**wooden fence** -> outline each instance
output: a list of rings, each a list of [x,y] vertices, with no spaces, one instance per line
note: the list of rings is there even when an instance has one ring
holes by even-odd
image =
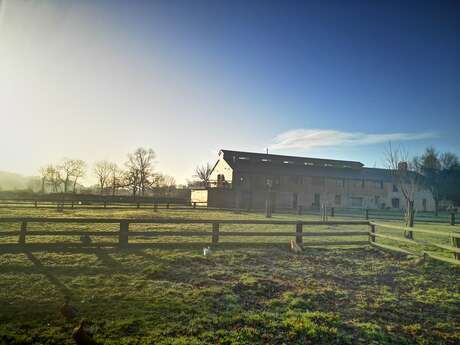
[[[162,209],[183,210],[197,209],[199,210],[265,212],[263,208],[254,208],[244,209],[213,207],[209,207],[207,202],[188,202],[181,200],[171,200],[168,202],[161,200],[154,200],[148,203],[144,200],[136,201],[127,199],[123,201],[110,199],[103,200],[103,198],[94,199],[77,198],[73,199],[60,200],[52,199],[24,199],[10,200],[0,199],[0,209],[18,209],[22,208],[33,209],[54,209],[61,212],[65,209],[110,210],[149,209],[155,211]],[[316,215],[326,220],[330,217],[347,217],[365,220],[404,220],[404,211],[358,208],[345,208],[329,207],[318,209],[309,209],[299,205],[296,209],[291,208],[287,209],[277,209],[275,213],[282,213],[304,215]],[[456,224],[456,212],[442,212],[437,216],[430,212],[416,212],[415,221],[428,222]]]
[[[54,209],[58,211],[62,211],[65,209],[77,209],[100,210],[104,209],[113,210],[144,209],[156,210],[163,209],[208,209],[206,202],[182,202],[178,201],[164,202],[160,202],[130,201],[121,202],[108,200],[104,201],[97,201],[80,199],[59,201],[55,200],[31,200],[0,200],[0,209]]]
[[[75,246],[79,247],[92,246],[116,246],[120,248],[125,248],[133,244],[129,242],[130,237],[140,236],[145,237],[197,237],[209,236],[213,245],[219,243],[221,237],[293,237],[298,244],[309,245],[366,245],[368,241],[362,241],[348,240],[349,236],[367,236],[369,231],[337,231],[303,232],[304,226],[327,225],[368,225],[367,221],[333,221],[329,222],[313,221],[288,221],[266,220],[213,220],[191,219],[151,219],[87,218],[9,218],[0,218],[0,223],[20,223],[20,230],[0,230],[0,237],[11,236],[18,236],[17,243],[2,244],[0,247],[19,246],[41,247],[46,246]],[[79,236],[112,237],[118,238],[116,242],[103,243],[99,242],[86,244],[73,242],[61,243],[28,243],[27,236]],[[83,230],[29,230],[28,226],[33,223],[38,224],[50,223],[73,224],[116,224],[119,229],[110,231],[100,230],[89,231]],[[130,224],[198,224],[210,227],[208,231],[193,231],[189,230],[173,231],[158,231],[152,230],[146,231],[130,230]],[[221,225],[229,225],[268,225],[291,226],[293,231],[221,231]],[[335,242],[331,241],[304,243],[304,237],[347,237],[346,241]],[[138,243],[134,245],[148,245],[153,243]]]
[[[444,232],[413,228],[403,227],[395,225],[373,222],[369,222],[370,230],[369,234],[370,238],[370,244],[373,246],[395,251],[401,252],[406,254],[427,256],[432,258],[438,260],[455,264],[460,265],[460,233],[452,232]],[[453,259],[436,255],[424,250],[420,254],[415,251],[376,242],[377,237],[378,238],[384,239],[406,244],[417,245],[424,247],[433,246],[453,253]],[[450,239],[451,245],[447,245],[423,240],[423,241],[414,239],[414,233],[433,235]],[[405,237],[400,237],[377,233],[377,227],[388,229],[401,231]]]
[[[27,248],[72,247],[101,247],[108,246],[122,248],[127,248],[131,246],[148,246],[156,243],[129,242],[131,237],[199,237],[210,236],[210,244],[217,245],[222,237],[290,237],[295,238],[296,243],[303,246],[344,245],[367,245],[414,255],[426,255],[434,259],[456,264],[460,264],[460,233],[434,231],[430,230],[402,227],[394,225],[365,221],[295,221],[273,220],[221,220],[153,218],[145,219],[109,218],[63,218],[5,217],[0,219],[0,224],[20,224],[20,230],[0,230],[0,237],[17,237],[17,243],[0,243],[0,249],[10,249],[14,247],[21,249]],[[29,224],[115,224],[118,228],[110,231],[104,230],[29,230]],[[100,237],[114,237],[116,241],[108,242],[87,242],[29,243],[27,240],[28,236],[75,236]],[[155,230],[141,231],[129,227],[135,224],[197,224],[209,227],[209,230],[200,231],[190,230],[159,231]],[[454,259],[443,257],[424,251],[420,254],[414,251],[377,242],[377,238],[394,241],[401,243],[436,247],[453,253]],[[221,225],[261,225],[290,226],[293,231],[221,231]],[[304,226],[319,226],[329,225],[338,226],[368,225],[369,231],[304,231]],[[450,238],[451,245],[415,240],[414,233],[420,233]],[[407,237],[398,237],[376,232],[377,228],[383,228],[402,231]],[[305,241],[309,237],[346,237],[345,241]],[[357,236],[368,236],[368,241],[348,239]]]

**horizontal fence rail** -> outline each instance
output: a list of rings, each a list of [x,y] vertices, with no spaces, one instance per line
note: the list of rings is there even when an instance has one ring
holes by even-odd
[[[126,248],[132,245],[152,245],[156,243],[131,243],[129,238],[196,237],[210,237],[210,243],[215,245],[219,243],[221,237],[293,237],[297,244],[305,246],[340,245],[361,245],[368,244],[379,248],[398,251],[402,253],[420,255],[416,251],[376,242],[379,239],[420,246],[433,246],[453,253],[453,259],[435,255],[424,250],[421,254],[434,259],[456,264],[460,264],[460,233],[454,232],[446,232],[404,227],[391,224],[361,220],[337,221],[298,221],[262,219],[257,220],[241,219],[201,219],[163,218],[76,218],[12,217],[1,217],[0,222],[0,237],[17,237],[17,243],[0,243],[0,248],[15,246],[20,248],[29,247],[53,247],[66,246],[81,247],[108,246],[122,248]],[[57,229],[43,230],[31,230],[29,224],[85,224],[94,225],[98,224],[115,225],[113,229],[89,230]],[[160,230],[156,229],[145,231],[129,227],[136,224],[161,224],[166,225],[197,224],[210,226],[208,230]],[[259,225],[284,226],[291,227],[292,231],[236,231],[232,229],[221,231],[221,225]],[[322,231],[304,231],[304,226],[325,226],[323,225],[340,226],[367,225],[370,230]],[[41,236],[80,236],[80,242],[66,242],[62,243],[36,242],[32,243],[26,240]],[[434,236],[451,240],[451,245],[413,239],[416,233]],[[304,239],[313,237],[348,237],[343,241],[305,241]],[[377,228],[396,230],[404,233],[406,237],[400,237],[390,234],[384,234],[377,232]],[[92,242],[90,237],[113,237],[113,242]],[[19,229],[4,229],[2,225],[19,224]],[[367,241],[348,239],[354,236],[368,237]]]
[[[129,237],[176,237],[211,236],[211,244],[217,244],[222,237],[293,237],[299,245],[304,243],[303,237],[337,237],[368,236],[368,231],[338,231],[304,232],[303,226],[330,225],[368,225],[368,221],[332,221],[328,222],[316,221],[293,221],[271,220],[236,220],[182,219],[146,218],[142,219],[122,218],[52,218],[30,217],[6,217],[0,219],[0,223],[20,223],[20,230],[0,230],[0,237],[9,236],[18,236],[18,242],[14,244],[4,244],[0,246],[15,245],[28,246],[44,246],[48,244],[52,246],[64,245],[77,246],[117,246],[121,248],[129,247]],[[113,237],[118,239],[114,242],[94,243],[28,243],[27,238],[33,236],[78,236]],[[118,224],[118,229],[109,231],[79,230],[32,230],[28,228],[31,223],[46,224],[50,223],[69,224]],[[210,231],[179,230],[166,230],[160,231],[156,230],[142,231],[129,229],[131,224],[192,224],[211,225]],[[259,225],[292,226],[292,231],[220,231],[221,225]],[[340,242],[313,242],[306,245],[345,244],[367,244],[367,241],[354,241],[348,240]]]
[[[369,232],[370,244],[377,247],[401,252],[406,254],[419,255],[416,251],[401,248],[387,244],[377,243],[375,239],[379,238],[394,241],[399,243],[403,243],[425,247],[430,246],[436,247],[453,253],[453,259],[432,254],[424,249],[420,255],[430,257],[437,260],[460,265],[460,233],[454,232],[445,232],[405,227],[377,222],[369,222],[370,230]],[[445,245],[425,240],[421,241],[414,238],[414,233],[417,233],[431,235],[442,238],[450,238],[452,245]],[[377,227],[393,230],[400,230],[406,237],[401,237],[377,233],[376,230]]]

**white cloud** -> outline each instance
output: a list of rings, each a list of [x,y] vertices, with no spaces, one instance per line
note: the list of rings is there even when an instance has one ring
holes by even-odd
[[[336,130],[320,129],[296,129],[281,133],[274,138],[273,143],[270,147],[273,149],[308,149],[318,147],[327,147],[343,145],[366,145],[383,143],[391,141],[405,141],[426,139],[436,137],[436,134],[431,132],[411,133],[377,133],[345,132]]]

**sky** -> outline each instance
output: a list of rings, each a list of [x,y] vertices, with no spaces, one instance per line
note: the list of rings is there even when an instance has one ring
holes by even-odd
[[[361,161],[368,166],[383,167],[385,146],[390,142],[402,146],[414,156],[429,146],[460,154],[459,124],[460,114],[460,3],[456,1],[236,1],[115,1],[60,1],[0,0],[0,169],[34,176],[40,167],[49,163],[57,163],[65,157],[84,159],[90,166],[86,182],[94,182],[91,165],[98,160],[107,159],[123,165],[127,154],[140,146],[156,150],[156,170],[174,176],[180,184],[192,178],[196,165],[216,161],[219,149],[265,152],[313,157]]]

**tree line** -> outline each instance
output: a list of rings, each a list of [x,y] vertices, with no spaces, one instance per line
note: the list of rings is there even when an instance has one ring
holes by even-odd
[[[422,189],[429,190],[435,203],[435,215],[438,215],[440,201],[445,200],[455,205],[460,204],[460,160],[456,154],[449,152],[440,153],[434,147],[427,147],[423,153],[410,159],[408,152],[401,147],[394,148],[390,143],[385,152],[386,167],[391,170],[394,176],[394,181],[406,202],[406,225],[410,227],[414,226],[415,210],[414,203],[418,192]]]
[[[116,195],[120,190],[127,191],[134,197],[139,196],[143,196],[148,192],[158,188],[176,188],[176,182],[174,177],[154,171],[154,161],[156,156],[154,150],[140,147],[133,152],[128,154],[124,165],[120,166],[116,163],[105,160],[101,160],[94,163],[91,172],[97,181],[96,188],[101,195],[105,194]],[[82,160],[76,159],[65,158],[58,164],[49,164],[39,169],[41,184],[41,192],[44,193],[48,190],[54,193],[77,193],[78,182],[89,173],[88,165]]]

